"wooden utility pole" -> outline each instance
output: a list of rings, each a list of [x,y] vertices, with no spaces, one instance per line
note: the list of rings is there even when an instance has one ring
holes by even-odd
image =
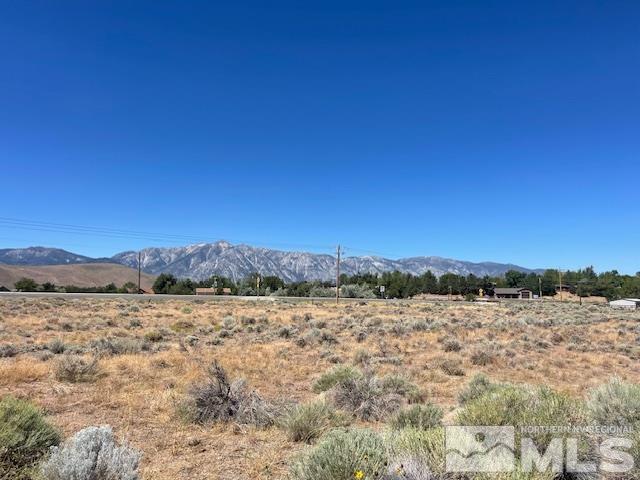
[[[137,292],[138,294],[142,293],[141,288],[141,253],[139,250],[138,255],[138,287]]]
[[[560,297],[560,301],[563,302],[563,295],[562,276],[562,272],[559,268],[558,270],[559,276],[559,285]]]
[[[256,279],[256,291],[258,298],[260,295],[260,276],[261,275],[257,274]]]
[[[542,299],[542,280],[540,276],[539,279],[539,298]]]
[[[340,292],[340,262],[341,250],[340,245],[338,245],[336,250],[337,254],[336,275],[336,304],[340,303],[339,302]]]

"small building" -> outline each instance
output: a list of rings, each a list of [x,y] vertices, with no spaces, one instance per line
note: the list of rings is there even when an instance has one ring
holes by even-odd
[[[640,299],[632,298],[626,298],[624,299],[614,300],[609,302],[610,307],[614,308],[623,309],[630,309],[634,310],[640,307]]]
[[[504,299],[533,299],[533,293],[530,289],[524,288],[494,288],[494,294],[495,298]]]
[[[220,289],[214,288],[196,288],[195,291],[195,295],[219,295],[218,290]],[[219,294],[226,295],[231,295],[231,288],[226,287],[221,289],[221,293]]]

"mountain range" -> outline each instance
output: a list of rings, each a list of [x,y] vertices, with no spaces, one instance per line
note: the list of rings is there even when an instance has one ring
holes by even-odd
[[[255,247],[242,244],[235,245],[225,241],[220,241],[213,243],[203,243],[180,247],[153,247],[140,250],[142,271],[149,274],[170,273],[180,278],[202,280],[214,275],[227,276],[237,281],[255,272],[265,275],[276,275],[288,282],[308,280],[332,280],[336,273],[336,259],[333,255],[304,252],[294,252]],[[425,256],[397,259],[391,259],[375,256],[352,256],[341,259],[341,273],[352,275],[358,273],[379,273],[396,270],[417,275],[430,271],[437,276],[447,273],[463,275],[473,274],[477,276],[500,276],[510,269],[526,272],[541,272],[511,264],[488,262],[477,263],[433,256]],[[138,267],[138,251],[125,251],[108,258],[93,258],[54,248],[40,247],[11,249],[0,249],[0,264],[31,266],[38,265],[60,265],[98,263],[115,263],[134,268]]]

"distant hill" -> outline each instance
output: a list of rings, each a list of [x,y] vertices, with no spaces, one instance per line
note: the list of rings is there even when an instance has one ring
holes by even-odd
[[[38,283],[50,282],[60,286],[69,285],[74,285],[82,287],[89,287],[102,286],[112,283],[119,287],[128,281],[137,284],[137,270],[122,265],[110,263],[84,263],[86,264],[66,265],[28,266],[0,265],[0,285],[12,289],[15,282],[23,277],[32,278]],[[141,285],[143,289],[149,290],[155,278],[152,274],[143,273],[141,277]]]
[[[152,274],[171,273],[180,278],[205,279],[213,275],[221,275],[237,280],[245,277],[254,272],[264,275],[275,275],[289,282],[308,280],[332,280],[335,276],[336,261],[334,256],[326,254],[284,251],[233,244],[223,241],[205,243],[179,247],[162,247],[146,248],[141,251],[143,271]],[[473,274],[477,276],[500,276],[510,269],[526,272],[541,272],[516,265],[490,262],[477,263],[434,256],[424,256],[400,259],[391,259],[375,256],[345,257],[341,263],[341,273],[352,275],[358,273],[379,273],[396,270],[417,275],[430,271],[438,277],[448,272],[463,275]],[[48,249],[41,246],[22,249],[0,250],[0,263],[19,265],[79,264],[93,262],[111,262],[137,268],[138,251],[121,252],[108,259],[95,259],[58,249]]]
[[[108,262],[108,259],[96,259],[66,251],[62,249],[36,246],[35,247],[6,249],[0,249],[0,264],[15,265],[57,265]]]

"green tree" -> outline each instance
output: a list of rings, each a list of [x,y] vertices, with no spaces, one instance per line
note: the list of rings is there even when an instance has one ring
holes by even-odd
[[[171,288],[177,284],[177,278],[171,274],[165,273],[161,273],[156,279],[152,287],[154,293],[159,294],[167,294]]]
[[[119,290],[122,293],[137,293],[138,287],[136,286],[138,285],[133,282],[125,282]]]
[[[182,279],[175,282],[175,284],[170,286],[167,293],[177,295],[191,295],[195,293],[195,286],[192,280],[188,279]]]
[[[24,277],[19,280],[15,282],[14,286],[18,291],[25,292],[33,292],[38,290],[38,284],[33,279]]]
[[[505,273],[505,279],[508,287],[513,287],[511,288],[519,287],[523,287],[526,278],[526,274],[522,272],[514,270],[510,270]]]

